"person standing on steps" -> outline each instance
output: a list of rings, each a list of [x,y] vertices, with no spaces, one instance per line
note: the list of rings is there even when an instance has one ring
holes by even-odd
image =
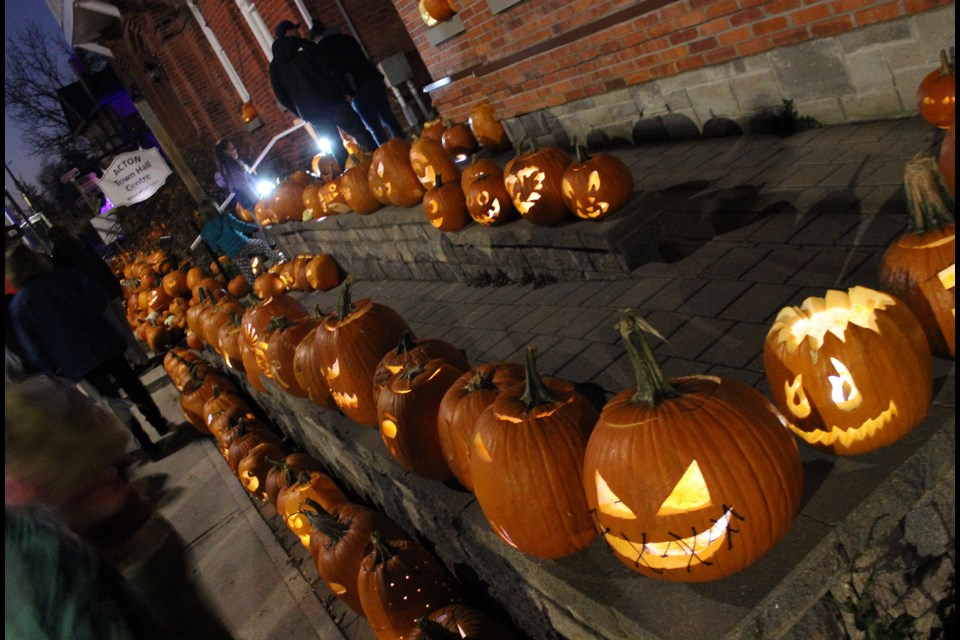
[[[353,98],[352,90],[332,67],[330,60],[326,59],[318,45],[312,41],[299,37],[299,25],[288,20],[282,20],[275,29],[275,39],[272,46],[273,58],[269,66],[271,86],[279,102],[288,110],[313,126],[317,134],[331,142],[333,154],[341,168],[346,165],[347,155],[346,149],[338,142],[340,138],[338,128],[355,137],[363,150],[371,151],[377,146],[351,105]]]
[[[315,19],[310,31],[310,38],[319,45],[325,57],[330,60],[334,68],[352,87],[354,97],[352,105],[378,146],[393,138],[400,138],[404,137],[403,128],[397,120],[390,105],[384,78],[376,66],[367,57],[358,41],[354,38],[326,25]]]

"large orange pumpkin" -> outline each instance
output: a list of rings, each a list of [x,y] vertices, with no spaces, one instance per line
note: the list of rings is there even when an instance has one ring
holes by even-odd
[[[474,107],[470,112],[468,121],[471,130],[480,146],[491,153],[501,153],[510,148],[510,142],[502,125],[495,115],[492,105],[488,102],[484,101]]]
[[[465,201],[468,212],[472,219],[483,226],[496,226],[509,221],[517,217],[512,198],[503,182],[503,173],[499,173],[488,175],[481,172],[465,192]]]
[[[430,138],[421,137],[410,146],[410,164],[424,189],[428,190],[434,188],[438,175],[442,175],[445,182],[450,183],[460,180],[460,170],[449,154],[444,149],[441,144]]]
[[[585,147],[577,145],[577,159],[567,167],[562,177],[562,195],[567,208],[579,218],[591,220],[601,219],[611,214],[628,202],[633,193],[634,182],[632,174],[627,166],[619,158],[606,154],[587,155]]]
[[[571,164],[572,160],[567,153],[556,147],[548,147],[538,150],[534,144],[533,150],[514,159],[504,174],[504,184],[512,199],[514,206],[520,215],[536,225],[551,226],[563,221],[569,214],[563,198],[562,182],[565,170]]]
[[[423,198],[423,206],[424,212],[431,225],[441,231],[448,232],[458,231],[468,224],[470,217],[466,205],[465,197],[458,182],[450,182],[444,183],[443,176],[437,173],[435,185],[428,189]]]
[[[383,205],[377,199],[370,187],[368,176],[370,169],[369,163],[356,166],[347,169],[340,178],[340,187],[344,200],[351,210],[360,215],[367,215],[379,209]]]
[[[622,314],[620,331],[636,374],[636,385],[608,400],[585,449],[582,485],[597,527],[617,559],[632,570],[647,576],[671,581],[700,582],[718,579],[741,570],[769,551],[788,530],[800,505],[803,477],[797,446],[775,409],[760,393],[742,383],[713,376],[694,376],[666,379],[641,333],[647,326],[631,310]]]
[[[382,193],[390,204],[406,207],[412,206],[422,201],[424,190],[410,163],[410,143],[403,139],[395,138],[383,144],[374,152],[368,176],[369,183],[375,197],[382,202],[378,191],[382,189]]]

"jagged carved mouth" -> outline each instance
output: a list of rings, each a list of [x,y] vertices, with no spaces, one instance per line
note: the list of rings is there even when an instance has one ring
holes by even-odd
[[[788,427],[798,436],[811,445],[832,446],[837,443],[848,448],[852,445],[863,440],[871,438],[888,423],[898,416],[898,410],[895,402],[891,400],[887,409],[875,417],[864,421],[859,427],[843,428],[834,426],[829,429],[816,429],[812,431],[804,431],[788,422]]]

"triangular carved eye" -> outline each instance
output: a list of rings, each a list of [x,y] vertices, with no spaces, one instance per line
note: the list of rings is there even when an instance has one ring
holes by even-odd
[[[657,514],[659,516],[680,514],[708,507],[712,504],[710,495],[698,463],[695,459],[689,466],[671,493],[662,504]]]
[[[609,487],[607,483],[597,470],[595,473],[595,480],[597,492],[597,502],[598,510],[602,513],[609,516],[627,519],[636,519],[636,515],[629,509]]]

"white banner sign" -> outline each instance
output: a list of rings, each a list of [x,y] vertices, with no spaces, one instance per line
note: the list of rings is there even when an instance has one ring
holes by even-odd
[[[167,177],[171,174],[171,170],[162,157],[157,148],[138,150],[117,155],[99,180],[99,187],[115,206],[127,205],[143,201],[149,198],[164,184]]]

